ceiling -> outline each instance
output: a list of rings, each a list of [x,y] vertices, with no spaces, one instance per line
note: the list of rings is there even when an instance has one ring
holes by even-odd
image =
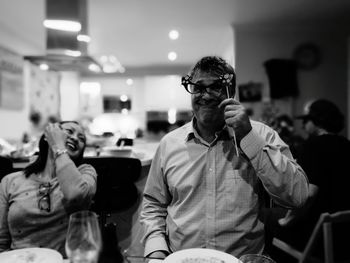
[[[222,55],[229,50],[233,50],[233,32],[232,27],[237,28],[280,27],[289,26],[332,27],[337,28],[350,23],[350,1],[343,0],[214,0],[88,0],[88,32],[92,39],[88,47],[88,57],[82,58],[88,60],[96,58],[102,55],[115,55],[126,70],[124,74],[142,74],[154,72],[175,72],[187,68],[202,56],[215,54]],[[0,34],[2,38],[1,42],[8,43],[8,48],[24,56],[46,56],[46,32],[42,25],[42,21],[45,17],[45,0],[0,0]],[[168,32],[172,29],[177,29],[181,35],[178,40],[169,40]],[[166,58],[169,51],[177,51],[178,58],[171,62]]]

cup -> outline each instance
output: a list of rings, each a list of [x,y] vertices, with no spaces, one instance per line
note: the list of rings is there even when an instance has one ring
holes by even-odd
[[[238,259],[243,263],[277,263],[274,260],[269,257],[265,255],[259,254],[247,254],[242,256]]]

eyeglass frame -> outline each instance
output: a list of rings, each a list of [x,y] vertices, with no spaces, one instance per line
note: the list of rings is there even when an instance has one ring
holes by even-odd
[[[44,182],[46,183],[41,183],[39,186],[38,192],[38,196],[40,196],[39,200],[38,201],[38,206],[39,210],[49,212],[51,211],[51,197],[50,199],[51,186],[50,182]],[[46,204],[42,205],[44,201],[45,203]],[[48,208],[45,208],[46,207]]]
[[[221,75],[220,75],[218,79],[208,86],[195,83],[192,82],[192,77],[189,75],[183,76],[181,80],[181,83],[184,87],[187,92],[191,94],[202,94],[205,92],[212,95],[219,96],[223,94],[222,90],[226,89],[225,90],[224,92],[231,89],[232,84],[231,81],[233,77],[233,74],[226,73]],[[189,89],[189,85],[200,87],[197,92],[194,92]],[[213,88],[211,87],[219,86],[220,84],[220,88]]]

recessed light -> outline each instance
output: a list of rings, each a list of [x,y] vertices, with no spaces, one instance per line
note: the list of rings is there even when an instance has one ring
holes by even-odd
[[[49,66],[47,64],[43,63],[39,65],[39,67],[41,70],[45,70],[45,71],[49,69]]]
[[[128,96],[124,94],[120,96],[120,100],[123,102],[126,102],[128,100]]]
[[[176,52],[172,52],[174,51],[168,53],[168,58],[171,62],[172,61],[176,60],[177,56]]]
[[[83,42],[89,43],[91,41],[91,37],[87,35],[80,34],[77,36],[77,40]]]
[[[130,78],[126,80],[126,84],[130,86],[131,85],[133,84],[133,80]]]
[[[101,72],[101,68],[96,64],[95,63],[91,63],[88,67],[90,71],[97,72]]]
[[[178,39],[179,35],[179,32],[176,30],[171,30],[169,33],[169,38],[173,40],[174,40]]]

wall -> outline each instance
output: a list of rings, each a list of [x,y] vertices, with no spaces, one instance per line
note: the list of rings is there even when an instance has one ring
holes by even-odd
[[[97,107],[93,115],[97,116],[103,113],[102,102],[103,95],[112,95],[119,96],[125,94],[131,99],[131,109],[128,115],[135,119],[139,128],[145,129],[146,125],[146,111],[152,110],[157,111],[166,111],[171,108],[175,108],[179,110],[191,110],[190,97],[180,84],[181,80],[180,76],[166,75],[168,76],[149,76],[133,78],[133,85],[127,85],[126,82],[127,78],[121,77],[83,77],[80,82],[99,82],[101,85],[101,107]],[[118,122],[121,118],[120,114],[105,114],[110,122],[114,123],[114,127],[107,127],[110,129],[118,129]]]
[[[181,76],[169,76],[147,77],[145,79],[145,90],[144,94],[145,98],[145,110],[153,110],[166,111],[171,108],[175,108],[178,110],[187,110],[191,109],[190,96],[181,85]]]
[[[330,31],[320,32],[312,30],[290,29],[244,29],[236,28],[236,58],[237,84],[244,83],[251,81],[262,82],[268,90],[268,81],[263,65],[264,61],[273,58],[292,58],[293,50],[300,44],[306,42],[312,42],[319,46],[322,54],[322,60],[320,65],[315,69],[308,71],[298,70],[299,96],[289,101],[289,105],[285,110],[293,116],[300,114],[306,101],[316,98],[326,98],[336,103],[340,108],[343,113],[347,115],[347,39],[346,35],[335,31]],[[300,132],[300,127],[297,126]]]
[[[0,120],[1,126],[0,133],[0,137],[9,140],[17,140],[21,138],[24,132],[28,130],[29,124],[28,116],[29,114],[29,88],[28,86],[30,75],[29,65],[26,63],[24,63],[23,75],[24,93],[23,92],[24,97],[18,99],[23,99],[24,105],[21,110],[14,110],[4,109],[0,108]]]
[[[61,72],[60,92],[61,98],[60,112],[62,120],[75,120],[79,119],[80,101],[80,89],[79,91],[80,78],[79,74],[75,72]]]

